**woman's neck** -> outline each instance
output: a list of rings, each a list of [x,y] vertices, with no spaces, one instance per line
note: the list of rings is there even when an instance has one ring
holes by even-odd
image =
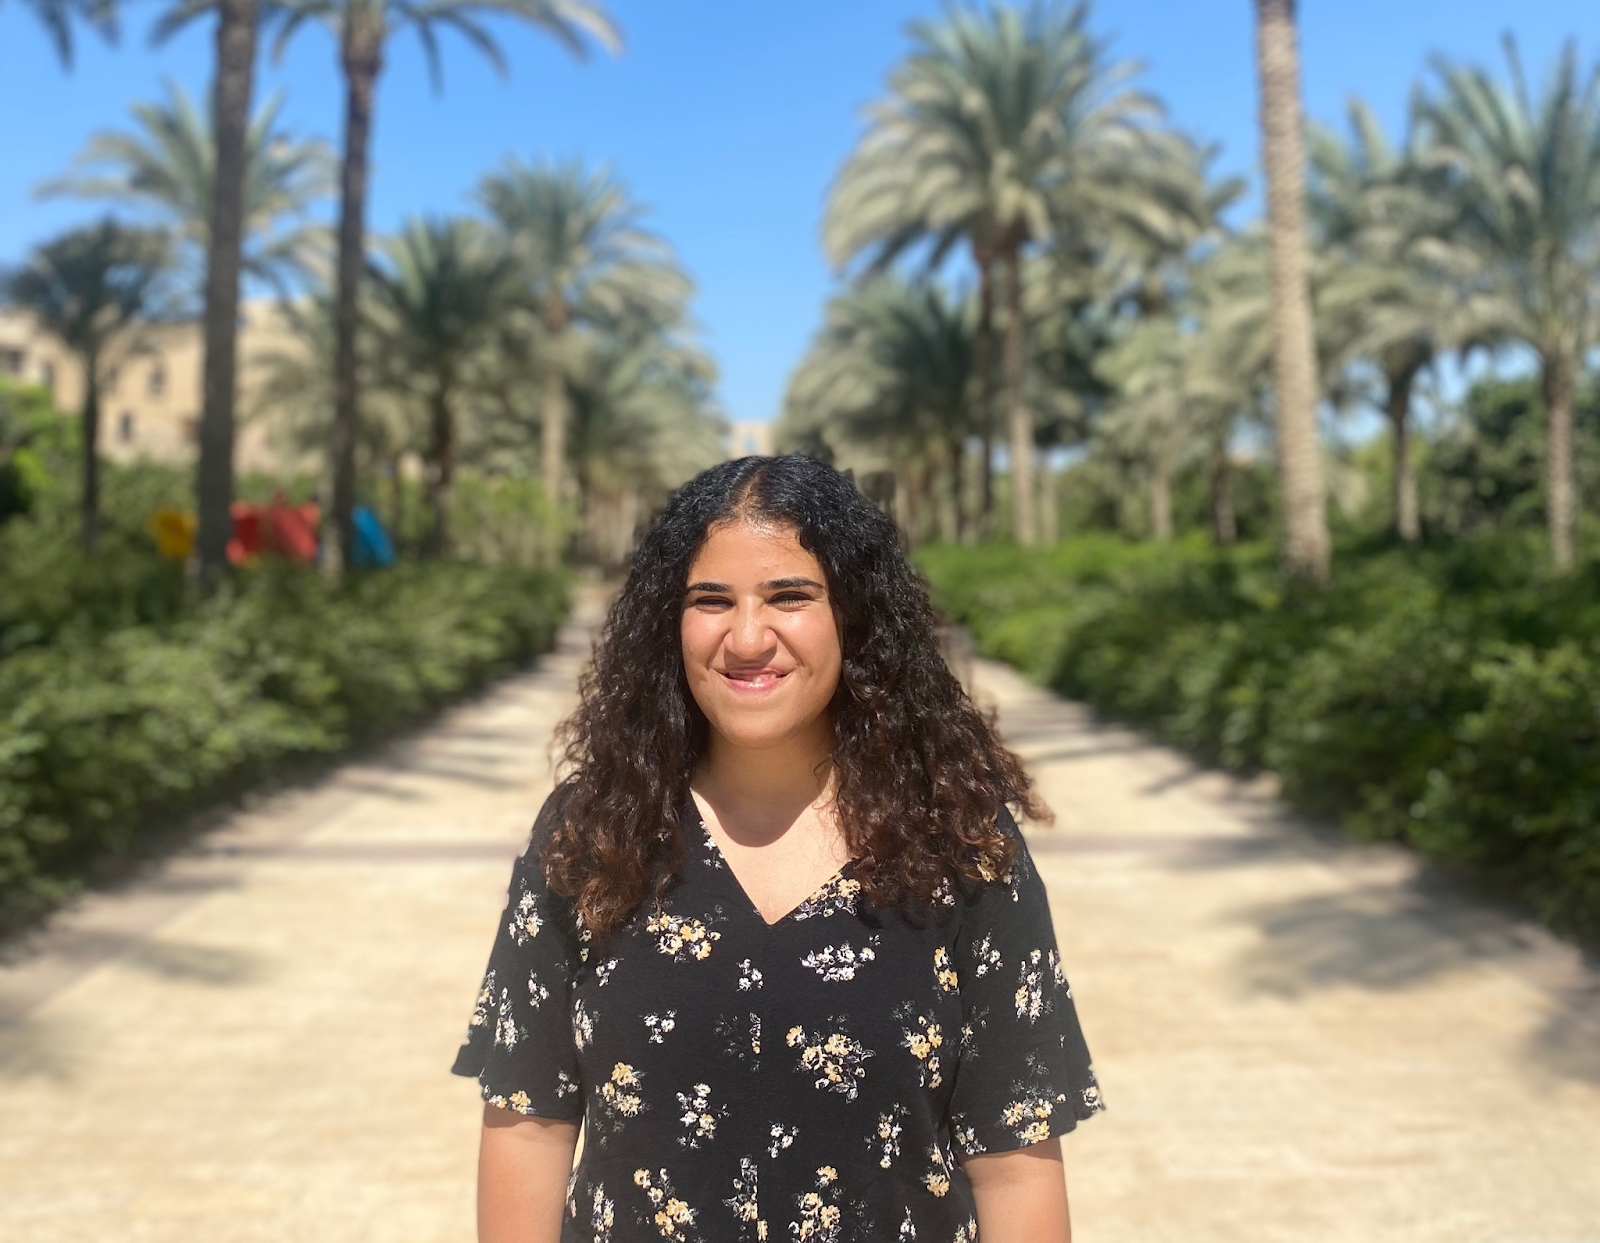
[[[724,830],[747,845],[760,845],[781,836],[811,807],[826,802],[832,783],[831,749],[832,735],[831,722],[823,721],[821,727],[774,747],[758,749],[741,748],[713,730],[706,754],[698,764],[692,779],[693,788],[714,806]]]

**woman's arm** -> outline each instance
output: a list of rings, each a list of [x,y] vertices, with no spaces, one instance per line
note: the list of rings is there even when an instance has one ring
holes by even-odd
[[[1010,1152],[971,1156],[961,1162],[971,1181],[978,1214],[978,1237],[985,1243],[1070,1243],[1071,1233],[1065,1179],[1059,1140],[1054,1138]]]
[[[492,1105],[485,1105],[478,1171],[478,1243],[558,1243],[565,1204],[565,1196],[579,1130],[579,1122],[526,1116]]]

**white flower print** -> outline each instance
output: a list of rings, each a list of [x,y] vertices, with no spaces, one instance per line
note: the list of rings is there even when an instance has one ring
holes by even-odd
[[[1105,1108],[1098,1086],[1091,1069],[1089,1073],[1090,1081],[1082,1090],[1082,1100],[1084,1108],[1092,1112],[1098,1112]]]
[[[830,918],[839,913],[855,914],[861,891],[861,882],[836,875],[791,912],[790,918],[798,921],[816,917]]]
[[[751,959],[746,958],[739,964],[740,976],[737,986],[740,991],[749,991],[760,989],[763,984],[763,977],[761,972],[753,967]]]
[[[564,1071],[557,1071],[557,1081],[556,1094],[558,1098],[570,1095],[576,1095],[579,1091],[579,1083]]]
[[[610,1243],[615,1219],[615,1202],[605,1196],[603,1184],[597,1184],[594,1191],[590,1226],[592,1243]]]
[[[1042,986],[1044,978],[1043,955],[1039,949],[1033,949],[1021,965],[1019,988],[1015,992],[1016,1017],[1027,1017],[1031,1023],[1036,1022],[1048,1008],[1044,1002]]]
[[[1053,949],[1048,952],[1047,960],[1056,985],[1063,987],[1067,986],[1067,978],[1058,950]],[[1070,998],[1071,994],[1069,989],[1066,995]]]
[[[990,972],[999,970],[1003,964],[1000,952],[992,947],[992,936],[987,933],[974,949],[974,956],[976,960],[974,975],[981,978]]]
[[[758,1187],[758,1166],[754,1159],[746,1156],[740,1158],[738,1176],[733,1179],[734,1194],[722,1202],[734,1211],[736,1219],[742,1223],[756,1224],[758,1238],[765,1239],[765,1222],[759,1220]]]
[[[945,907],[953,907],[957,900],[955,891],[949,877],[944,876],[930,897],[933,904]]]
[[[970,1218],[964,1226],[959,1228],[951,1243],[977,1243],[978,1237],[978,1228],[976,1220]]]
[[[771,1124],[769,1131],[770,1141],[767,1150],[770,1157],[776,1158],[780,1151],[788,1149],[794,1142],[798,1134],[798,1128],[792,1126],[787,1128],[779,1124]]]
[[[508,988],[502,988],[500,993],[494,1039],[495,1046],[511,1050],[516,1046],[521,1034],[516,1024],[513,1012]]]
[[[858,951],[845,942],[837,946],[825,946],[801,957],[801,964],[811,969],[823,980],[829,982],[852,981],[855,977],[859,966],[874,960],[881,938],[873,936]]]
[[[902,1130],[901,1119],[908,1113],[902,1106],[896,1105],[887,1112],[880,1113],[875,1135],[868,1137],[868,1144],[878,1152],[878,1165],[884,1169],[890,1169],[894,1159],[901,1154],[900,1137]]]
[[[761,1051],[761,1020],[759,1014],[751,1013],[749,1031],[750,1048],[753,1055],[759,1055]]]
[[[583,999],[579,998],[574,1002],[572,1012],[572,1028],[576,1047],[581,1050],[592,1044],[594,1037],[594,1025],[593,1016],[588,1012]]]
[[[975,1128],[969,1125],[953,1120],[952,1125],[952,1135],[957,1145],[968,1155],[977,1155],[986,1151],[986,1146],[977,1140]]]
[[[902,1047],[906,1048],[918,1062],[919,1086],[936,1090],[942,1083],[942,1048],[944,1041],[942,1026],[928,1015],[917,1015],[912,1026],[902,1029]]]
[[[646,931],[658,937],[657,946],[659,952],[670,957],[676,962],[685,962],[691,959],[703,960],[710,956],[714,942],[721,938],[721,933],[711,929],[701,920],[666,913],[658,910],[646,922]]]
[[[842,1212],[838,1205],[827,1201],[837,1199],[839,1191],[837,1169],[830,1164],[818,1168],[814,1191],[808,1191],[796,1197],[797,1219],[789,1222],[789,1232],[794,1243],[838,1243],[842,1221]]]
[[[531,1099],[525,1091],[518,1090],[508,1096],[492,1095],[487,1098],[487,1103],[503,1109],[525,1114],[533,1114]]]
[[[540,982],[536,974],[530,973],[528,981],[529,1002],[534,1009],[540,1008],[543,1002],[549,1000],[551,994],[547,988]]]
[[[578,954],[580,963],[587,963],[593,939],[593,931],[587,925],[580,910],[576,915],[576,925],[579,945]]]
[[[704,835],[702,839],[702,857],[701,861],[706,867],[716,870],[724,869],[725,864],[721,850],[702,821],[701,828]]]
[[[673,1239],[689,1238],[698,1212],[673,1194],[671,1183],[664,1168],[653,1174],[647,1169],[640,1168],[634,1171],[634,1184],[644,1190],[655,1212],[652,1221],[661,1237]]]
[[[948,951],[943,945],[934,950],[934,968],[936,981],[941,991],[948,994],[959,992],[959,981]]]
[[[680,1124],[686,1129],[686,1133],[678,1137],[678,1143],[691,1149],[698,1149],[703,1141],[714,1138],[718,1123],[726,1116],[727,1106],[713,1106],[710,1099],[712,1089],[706,1083],[695,1084],[691,1093],[680,1092],[676,1094],[681,1108]]]
[[[611,974],[619,964],[619,959],[614,957],[604,962],[598,963],[595,968],[595,976],[598,987],[604,987],[609,980]]]
[[[469,1022],[469,1039],[471,1029],[486,1026],[490,1021],[490,1010],[494,1002],[496,978],[496,971],[489,970],[482,981],[473,1016]]]
[[[671,1033],[675,1028],[676,1010],[669,1009],[660,1014],[646,1014],[643,1020],[648,1030],[648,1042],[654,1044],[663,1044],[666,1035]]]
[[[808,1034],[798,1025],[789,1030],[785,1039],[789,1047],[801,1049],[797,1069],[811,1073],[815,1076],[814,1085],[817,1089],[837,1092],[854,1101],[859,1093],[859,1081],[865,1077],[865,1061],[875,1054],[850,1036],[840,1032]]]
[[[937,1198],[941,1198],[949,1192],[951,1183],[951,1167],[953,1163],[941,1147],[936,1144],[929,1148],[927,1155],[931,1166],[922,1180],[925,1187]]]
[[[598,1086],[597,1093],[603,1117],[613,1132],[621,1128],[627,1119],[636,1117],[648,1108],[642,1097],[641,1073],[628,1063],[618,1062],[614,1066],[609,1078]]]
[[[536,908],[536,898],[533,892],[525,889],[519,899],[508,926],[508,931],[517,947],[522,947],[530,940],[537,936],[543,925],[543,921]]]
[[[917,1232],[912,1219],[911,1209],[907,1208],[897,1236],[900,1243],[914,1243],[917,1237]]]

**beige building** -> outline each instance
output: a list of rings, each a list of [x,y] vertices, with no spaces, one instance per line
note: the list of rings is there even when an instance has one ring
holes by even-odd
[[[753,455],[770,456],[773,452],[772,424],[755,422],[733,422],[729,430],[728,452],[730,459]]]
[[[198,422],[203,403],[203,345],[201,324],[194,321],[143,326],[112,347],[102,364],[100,448],[104,456],[114,461],[150,460],[181,463],[192,459],[197,451]],[[0,376],[46,387],[62,414],[76,416],[81,412],[85,385],[80,362],[56,339],[38,329],[30,314],[0,307]],[[302,348],[271,301],[248,302],[243,311],[239,345],[240,413],[250,410],[257,374],[250,359],[266,352]],[[293,455],[274,433],[271,419],[240,419],[236,437],[236,468],[241,471],[279,471],[294,464]]]

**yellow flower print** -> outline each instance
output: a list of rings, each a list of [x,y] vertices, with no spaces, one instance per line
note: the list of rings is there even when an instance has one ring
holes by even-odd
[[[658,951],[679,963],[693,959],[702,961],[710,956],[713,944],[721,938],[721,933],[709,928],[701,920],[669,914],[659,910],[647,920],[646,928],[649,933],[656,936]]]
[[[941,990],[946,993],[955,993],[959,991],[958,975],[953,966],[947,949],[940,945],[934,951],[934,968],[937,982]]]
[[[524,946],[528,941],[536,937],[543,925],[543,921],[537,911],[535,894],[528,890],[524,890],[514,910],[507,929],[517,947]]]
[[[949,1192],[951,1183],[950,1164],[944,1152],[937,1144],[928,1148],[928,1156],[931,1166],[929,1172],[925,1174],[922,1181],[929,1191],[936,1197],[941,1198]]]
[[[912,1028],[902,1029],[902,1047],[906,1048],[919,1063],[919,1086],[935,1089],[942,1085],[942,1061],[941,1052],[944,1039],[941,1025],[926,1015],[918,1015]]]
[[[789,1047],[801,1049],[797,1068],[813,1073],[815,1088],[838,1092],[851,1101],[857,1098],[859,1081],[865,1077],[865,1060],[875,1054],[852,1038],[838,1031],[823,1035],[808,1035],[801,1026],[795,1026],[787,1033],[786,1042]]]
[[[637,1169],[634,1173],[634,1183],[642,1189],[656,1211],[652,1220],[662,1238],[686,1238],[687,1228],[693,1225],[698,1212],[672,1194],[671,1184],[664,1169],[654,1175],[647,1169]]]

